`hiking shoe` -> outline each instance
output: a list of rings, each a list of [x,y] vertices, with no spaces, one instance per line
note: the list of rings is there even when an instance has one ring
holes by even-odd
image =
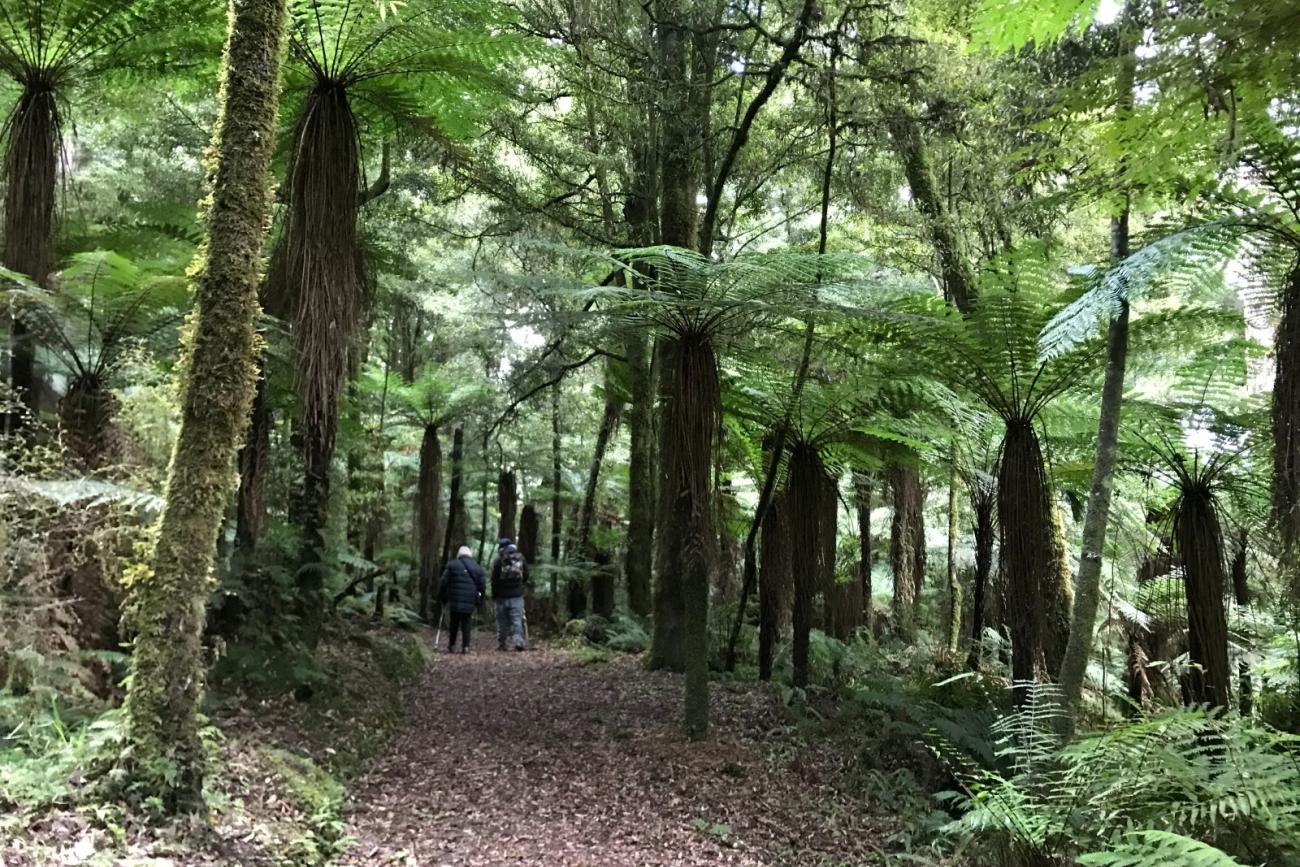
[[[467,646],[463,646],[461,650],[462,655],[463,654],[468,654],[468,648]]]
[[[521,643],[522,644],[516,644],[514,648],[515,651],[520,652],[525,650],[525,646]]]
[[[505,651],[507,650],[505,642],[500,642],[498,645],[498,652]]]

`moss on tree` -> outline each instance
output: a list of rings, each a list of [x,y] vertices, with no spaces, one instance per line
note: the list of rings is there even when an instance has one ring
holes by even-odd
[[[204,689],[202,631],[217,537],[235,481],[234,460],[248,418],[257,375],[257,290],[270,201],[269,172],[278,108],[286,13],[285,0],[231,0],[219,98],[220,111],[209,159],[210,198],[205,202],[206,243],[195,265],[195,309],[184,336],[182,419],[167,484],[167,495],[151,567],[140,569],[132,588],[128,616],[136,637],[127,699],[128,747],[122,765],[142,794],[157,796],[169,811],[200,806],[205,763],[197,716]]]

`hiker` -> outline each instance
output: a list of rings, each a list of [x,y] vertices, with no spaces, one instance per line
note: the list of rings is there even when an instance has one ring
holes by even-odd
[[[493,565],[491,583],[493,600],[495,605],[498,631],[498,651],[505,651],[508,636],[512,641],[516,651],[525,650],[525,640],[523,631],[525,585],[529,582],[529,568],[526,560],[509,538],[502,538],[499,542],[498,555]]]
[[[470,641],[472,615],[484,599],[485,585],[484,569],[472,558],[470,547],[463,545],[458,550],[456,557],[448,562],[442,575],[438,598],[450,613],[448,653],[454,653],[457,631],[462,633],[461,653],[467,653]]]

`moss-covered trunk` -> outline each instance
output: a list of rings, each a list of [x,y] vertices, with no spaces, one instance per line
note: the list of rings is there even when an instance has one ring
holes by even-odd
[[[1051,514],[1052,560],[1043,590],[1046,613],[1044,639],[1044,658],[1047,674],[1054,681],[1058,681],[1069,640],[1074,599],[1074,586],[1063,519],[1059,502],[1053,494],[1050,498]]]
[[[260,256],[270,204],[270,167],[276,124],[286,13],[285,0],[232,0],[212,150],[205,244],[195,286],[195,309],[186,337],[182,415],[151,569],[138,571],[131,589],[129,617],[135,636],[127,701],[127,764],[138,784],[172,810],[201,808],[204,761],[198,714],[204,687],[202,632],[215,546],[234,478],[233,466],[254,393],[258,344],[256,326]]]

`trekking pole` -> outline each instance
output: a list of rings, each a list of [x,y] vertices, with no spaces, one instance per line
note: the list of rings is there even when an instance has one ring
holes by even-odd
[[[440,606],[441,610],[439,623],[435,635],[435,651],[439,642],[441,630],[445,619],[446,610],[446,606]]]

